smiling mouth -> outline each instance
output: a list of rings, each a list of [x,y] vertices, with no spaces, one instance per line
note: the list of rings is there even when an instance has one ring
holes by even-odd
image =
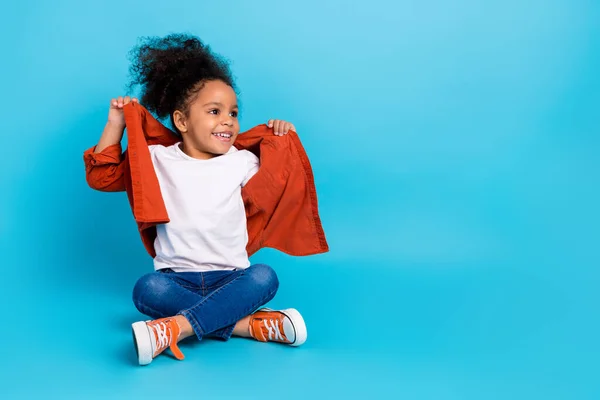
[[[229,142],[231,141],[231,137],[233,136],[231,132],[218,132],[216,133],[212,133],[212,135],[216,137],[219,140],[223,142]]]

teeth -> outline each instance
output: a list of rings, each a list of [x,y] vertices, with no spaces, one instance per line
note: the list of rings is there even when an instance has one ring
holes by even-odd
[[[232,137],[231,136],[230,134],[219,133],[215,133],[214,135],[223,137],[228,138]]]

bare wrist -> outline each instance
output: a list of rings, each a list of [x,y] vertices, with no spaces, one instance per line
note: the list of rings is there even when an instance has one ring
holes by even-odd
[[[124,123],[116,122],[109,120],[108,120],[106,124],[106,128],[117,131],[120,130],[124,130],[126,126],[125,125]]]

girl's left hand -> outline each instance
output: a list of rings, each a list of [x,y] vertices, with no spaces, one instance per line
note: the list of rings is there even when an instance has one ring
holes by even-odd
[[[282,136],[286,134],[291,130],[296,131],[296,129],[292,123],[281,120],[278,120],[272,119],[268,121],[267,126],[270,128],[274,128],[274,134],[278,136]]]

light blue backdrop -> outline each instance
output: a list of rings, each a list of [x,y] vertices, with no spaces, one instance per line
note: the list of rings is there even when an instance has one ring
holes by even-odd
[[[2,398],[314,398],[507,399],[595,399],[599,398],[600,196],[600,3],[590,0],[326,1],[88,1],[14,1],[1,7],[2,59],[0,63],[2,142],[0,149],[2,301],[1,390]],[[130,300],[134,281],[153,267],[141,244],[125,195],[94,192],[85,185],[82,153],[99,139],[111,97],[122,93],[127,81],[127,53],[139,36],[182,32],[195,33],[230,60],[240,88],[244,129],[277,117],[295,123],[313,164],[323,222],[332,252],[319,256],[295,259],[270,250],[259,253],[253,260],[272,264],[279,273],[282,288],[271,306],[298,308],[306,317],[310,339],[299,349],[240,340],[184,345],[185,362],[162,357],[146,368],[135,367],[129,324],[141,318]]]

